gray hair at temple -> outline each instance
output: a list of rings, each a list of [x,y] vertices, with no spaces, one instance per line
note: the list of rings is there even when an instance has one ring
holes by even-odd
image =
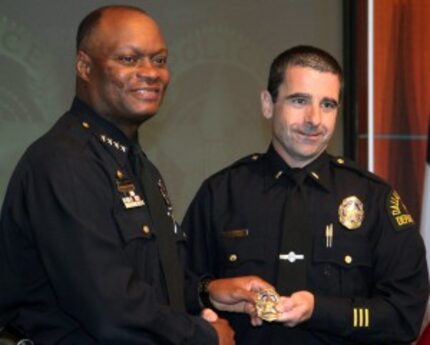
[[[338,76],[341,84],[341,92],[342,94],[343,76],[343,71],[336,59],[327,52],[321,49],[311,46],[300,45],[291,48],[283,52],[276,57],[271,64],[267,89],[271,96],[273,102],[276,102],[279,87],[284,80],[285,72],[287,68],[294,66],[308,67],[321,72],[329,72]]]

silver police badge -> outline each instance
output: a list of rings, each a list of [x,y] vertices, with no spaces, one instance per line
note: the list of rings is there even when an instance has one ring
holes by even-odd
[[[278,314],[276,307],[278,303],[280,296],[275,290],[271,289],[260,290],[257,295],[256,306],[257,316],[263,320],[270,322],[277,320]]]
[[[358,197],[354,196],[349,196],[343,200],[339,207],[338,211],[339,219],[340,223],[348,229],[350,230],[354,230],[360,227],[363,221],[364,217],[364,208],[363,204]]]

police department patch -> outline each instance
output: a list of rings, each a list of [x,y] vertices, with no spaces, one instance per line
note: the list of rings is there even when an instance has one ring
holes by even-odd
[[[354,196],[350,196],[345,198],[339,206],[338,213],[340,223],[348,229],[350,230],[354,230],[360,227],[364,218],[364,208],[363,204],[358,197]]]
[[[400,196],[397,192],[393,190],[388,196],[387,201],[387,211],[390,219],[393,225],[396,230],[400,230],[411,225],[414,225],[415,223],[412,217],[409,213],[406,207],[401,200]]]

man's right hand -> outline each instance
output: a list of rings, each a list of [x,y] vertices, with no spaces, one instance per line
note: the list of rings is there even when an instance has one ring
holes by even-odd
[[[218,310],[241,313],[247,313],[253,317],[255,313],[255,308],[254,308],[257,292],[263,289],[273,289],[272,285],[271,285],[262,279],[256,276],[243,276],[239,277],[218,279],[213,280],[209,283],[207,288],[209,292],[210,301],[215,307]]]
[[[215,329],[217,333],[218,337],[218,344],[221,345],[235,345],[234,334],[235,334],[233,330],[230,326],[227,320],[220,318],[213,322],[211,322],[211,324]]]

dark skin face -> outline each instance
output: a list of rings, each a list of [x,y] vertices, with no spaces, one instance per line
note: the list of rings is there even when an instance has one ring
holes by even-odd
[[[77,55],[77,60],[76,64],[78,79],[77,95],[94,109],[98,114],[114,124],[129,137],[134,137],[140,124],[155,115],[159,108],[170,79],[170,75],[167,66],[167,49],[162,35],[157,25],[149,16],[136,11],[125,9],[109,9],[104,12],[97,26],[82,43]]]

